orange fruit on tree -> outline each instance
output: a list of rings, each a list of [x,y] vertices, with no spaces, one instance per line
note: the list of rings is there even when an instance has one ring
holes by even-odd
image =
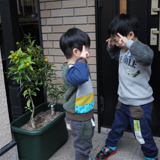
[[[12,57],[15,57],[16,56],[15,53],[12,53]]]
[[[26,66],[29,67],[31,65],[28,63],[26,63]]]
[[[16,61],[18,58],[18,56],[15,55],[14,58]]]
[[[47,62],[48,62],[48,59],[46,57],[44,61]]]

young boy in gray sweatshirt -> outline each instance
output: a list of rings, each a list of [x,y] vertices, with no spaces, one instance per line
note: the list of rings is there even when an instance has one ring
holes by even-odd
[[[115,60],[119,61],[119,72],[118,101],[115,114],[115,119],[112,125],[112,130],[110,131],[106,140],[106,144],[98,154],[96,158],[99,160],[107,160],[109,156],[115,154],[118,140],[122,137],[123,131],[127,128],[130,123],[134,136],[141,145],[141,149],[145,157],[145,160],[158,160],[158,150],[152,136],[150,125],[151,125],[151,103],[154,99],[152,95],[153,93],[152,89],[148,82],[149,82],[151,74],[151,66],[154,54],[150,47],[143,43],[138,40],[138,22],[137,18],[131,15],[121,14],[115,17],[112,21],[109,27],[108,32],[111,37],[105,41],[108,42],[107,50],[111,58]]]

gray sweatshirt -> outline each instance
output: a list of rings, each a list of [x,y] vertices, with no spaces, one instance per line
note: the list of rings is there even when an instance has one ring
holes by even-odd
[[[152,95],[153,91],[151,87],[148,82],[149,82],[151,74],[151,66],[154,54],[150,47],[144,44],[139,41],[135,41],[129,40],[126,45],[126,47],[130,49],[129,50],[125,52],[121,49],[117,47],[116,46],[112,47],[107,46],[107,50],[111,58],[116,60],[119,61],[119,80],[118,93],[119,97],[118,100],[124,104],[129,105],[137,106],[139,105],[143,105],[152,102],[154,99]]]

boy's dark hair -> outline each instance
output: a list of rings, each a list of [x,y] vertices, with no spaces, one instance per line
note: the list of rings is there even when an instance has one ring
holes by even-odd
[[[67,59],[72,57],[72,52],[74,48],[76,48],[80,50],[81,52],[83,47],[84,44],[84,46],[89,48],[90,46],[90,39],[88,35],[84,32],[81,30],[77,28],[72,28],[70,29],[63,34],[60,39],[60,47]]]
[[[126,36],[127,36],[129,32],[133,31],[136,38],[137,36],[138,38],[139,23],[138,19],[135,16],[126,14],[122,14],[118,15],[114,18],[109,26],[108,31],[109,36],[112,35],[114,35],[118,33],[118,31],[121,35]]]

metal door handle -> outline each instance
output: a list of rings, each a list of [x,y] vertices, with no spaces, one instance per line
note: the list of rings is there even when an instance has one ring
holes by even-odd
[[[150,45],[157,45],[157,34],[158,36],[158,51],[160,51],[160,8],[158,8],[158,4],[159,0],[152,0],[151,3],[151,15],[158,15],[158,11],[159,13],[159,28],[158,29],[156,28],[151,28],[150,37]]]

